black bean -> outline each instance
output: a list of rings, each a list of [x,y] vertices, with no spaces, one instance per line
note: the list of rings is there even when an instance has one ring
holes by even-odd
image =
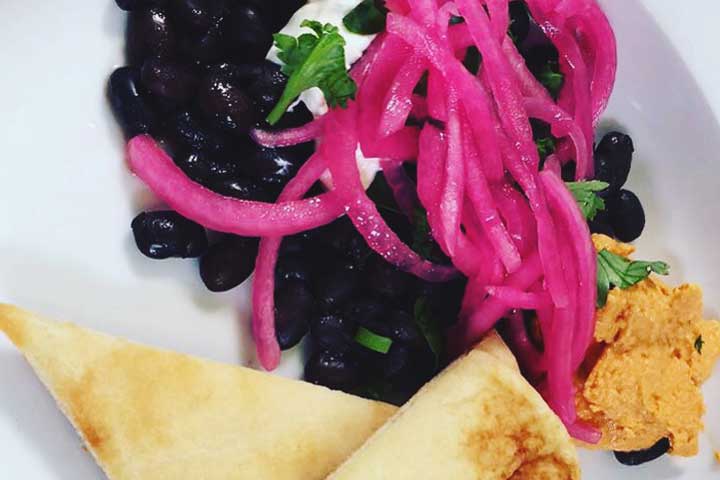
[[[224,17],[222,17],[209,27],[209,28],[198,33],[189,33],[183,36],[180,43],[181,48],[188,61],[196,63],[198,65],[205,65],[219,62],[228,55],[223,46]]]
[[[566,164],[562,166],[561,175],[563,180],[567,182],[576,182],[576,161],[571,161],[566,163]]]
[[[254,126],[257,120],[257,114],[256,107],[253,101],[236,81],[221,68],[211,70],[202,82],[197,100],[198,105],[205,118],[212,122],[216,127],[237,135],[246,135],[250,128]]]
[[[346,391],[356,387],[359,379],[359,367],[357,361],[349,351],[335,351],[322,349],[315,351],[308,361],[305,367],[305,379],[312,383],[325,386],[329,388]]]
[[[643,207],[639,199],[633,192],[626,190],[621,190],[618,195],[610,198],[607,202],[607,207],[609,215],[609,221],[616,238],[623,242],[631,242],[639,238],[645,227],[646,219]]]
[[[114,114],[126,137],[130,138],[139,134],[150,133],[156,125],[157,118],[148,101],[140,83],[140,71],[134,67],[121,67],[114,71],[109,80],[108,89],[108,94]]]
[[[270,2],[266,0],[246,0],[245,3],[255,6],[263,11],[264,17],[270,21],[271,32],[279,31],[282,27],[286,25],[295,12],[305,4],[307,0],[277,0]]]
[[[193,180],[223,195],[229,196],[233,196],[238,190],[232,191],[235,186],[225,184],[224,182],[240,181],[237,164],[222,157],[201,152],[192,151],[189,153],[179,153],[174,156],[175,163]]]
[[[623,452],[615,451],[614,453],[618,462],[624,465],[631,466],[637,466],[654,460],[662,456],[670,450],[670,444],[669,439],[663,438],[648,449],[628,452]]]
[[[222,195],[243,200],[261,201],[270,202],[270,197],[268,192],[261,183],[256,181],[245,178],[228,176],[227,178],[220,177],[216,180],[209,183],[209,188],[215,192]]]
[[[609,190],[612,192],[618,191],[627,181],[631,169],[634,150],[634,145],[632,139],[627,135],[617,132],[611,132],[604,136],[595,151],[595,178],[610,184]]]
[[[387,336],[394,341],[406,346],[416,348],[423,348],[427,343],[423,335],[419,329],[412,316],[407,312],[400,310],[393,310],[388,316],[386,320],[387,330]]]
[[[351,236],[354,231],[354,227],[346,215],[330,223],[318,228],[313,231],[313,240],[322,244],[322,248],[325,249],[328,247],[335,253],[345,252],[348,243]]]
[[[291,280],[298,280],[306,282],[310,282],[312,279],[312,269],[310,263],[305,255],[285,255],[280,257],[277,265],[276,274],[278,281]]]
[[[509,3],[510,15],[510,31],[513,36],[516,43],[519,44],[523,42],[528,35],[530,27],[530,17],[524,1],[513,1]]]
[[[386,313],[386,307],[385,303],[371,296],[361,296],[348,303],[344,310],[345,315],[352,321],[360,325],[368,327],[374,327],[378,322]]]
[[[118,7],[126,11],[132,11],[141,9],[145,9],[154,6],[162,6],[167,2],[164,0],[115,0]]]
[[[248,91],[256,102],[263,116],[269,114],[280,98],[283,92],[288,79],[281,71],[281,67],[269,61],[266,61],[250,66],[244,68],[247,81],[247,85]]]
[[[192,113],[188,111],[183,111],[174,116],[171,121],[172,132],[176,140],[181,144],[194,151],[210,154],[220,154],[230,152],[233,145],[231,140],[224,135],[208,128]]]
[[[192,258],[201,256],[207,250],[208,242],[205,229],[201,226],[172,211],[157,211],[153,212],[144,212],[138,215],[132,222],[132,229],[137,247],[144,255],[154,259],[164,259],[173,257],[186,258]]]
[[[239,163],[239,166],[244,174],[252,178],[258,178],[270,183],[276,183],[284,184],[296,174],[299,169],[307,160],[312,155],[314,148],[313,144],[309,143],[296,146],[284,148],[270,148],[259,146],[255,146],[248,151]]]
[[[399,343],[393,343],[389,351],[381,357],[381,362],[380,369],[385,379],[394,379],[405,375],[411,368],[412,356],[412,352],[410,348]]]
[[[607,204],[606,206],[606,210],[600,211],[597,213],[594,219],[588,222],[591,232],[595,234],[601,234],[606,235],[610,237],[615,237],[615,233],[610,223],[610,216],[607,209]]]
[[[177,37],[174,29],[170,22],[164,9],[154,7],[152,8],[133,11],[129,14],[126,32],[126,53],[128,61],[131,65],[141,66],[147,58],[154,57],[166,58],[174,55],[177,50]]]
[[[272,29],[266,21],[261,9],[251,4],[245,3],[240,3],[232,9],[227,17],[227,27],[225,31],[224,42],[233,58],[243,63],[256,62],[264,59],[273,42]]]
[[[409,274],[400,270],[396,267],[390,264],[378,255],[373,255],[367,262],[364,273],[364,283],[366,287],[388,298],[400,298],[407,294],[413,282],[413,277]]]
[[[275,315],[276,335],[281,349],[286,350],[297,345],[308,332],[314,304],[314,300],[311,290],[305,282],[299,281],[287,281],[280,284],[275,293]]]
[[[183,26],[192,32],[205,32],[222,17],[226,10],[226,0],[174,0],[173,5],[173,12]]]
[[[153,58],[144,61],[142,72],[142,83],[146,90],[162,101],[172,106],[181,105],[187,103],[194,94],[196,89],[197,80],[191,69],[181,63]]]
[[[257,239],[229,236],[211,247],[200,261],[200,275],[206,287],[213,292],[222,292],[230,290],[238,286],[247,280],[254,270],[258,244]]]
[[[540,45],[536,45],[528,49],[523,55],[529,69],[535,76],[539,76],[547,66],[548,64],[557,65],[559,58],[558,50],[552,44],[542,44]]]
[[[316,345],[322,349],[328,349],[341,350],[347,348],[350,344],[354,342],[354,338],[357,328],[356,324],[343,314],[338,313],[322,315],[311,322],[311,335]]]
[[[354,269],[341,268],[337,268],[319,275],[315,282],[314,290],[318,301],[319,308],[325,312],[335,311],[343,306],[352,297],[355,292],[359,282],[358,274]]]
[[[427,300],[433,320],[438,322],[442,325],[448,327],[454,325],[458,320],[463,299],[468,282],[466,278],[462,277],[448,282],[440,283],[425,283],[422,288],[428,290]]]

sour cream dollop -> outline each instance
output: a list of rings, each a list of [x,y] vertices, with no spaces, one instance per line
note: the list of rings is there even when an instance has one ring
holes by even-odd
[[[359,59],[375,38],[375,35],[362,35],[353,33],[346,29],[343,23],[344,17],[359,4],[361,0],[309,0],[307,4],[300,8],[280,31],[281,33],[295,37],[310,31],[300,26],[304,20],[315,20],[324,24],[329,23],[339,28],[341,34],[346,40],[345,52],[346,58],[346,65],[348,69]],[[322,92],[319,88],[312,88],[302,93],[299,98],[316,118],[328,112],[329,108]],[[380,170],[379,159],[364,157],[359,146],[356,154],[362,182],[367,187],[371,184],[376,174]],[[274,45],[267,55],[267,59],[278,64],[282,64],[277,55],[279,51]],[[325,174],[322,180],[326,185],[331,186],[329,174]]]

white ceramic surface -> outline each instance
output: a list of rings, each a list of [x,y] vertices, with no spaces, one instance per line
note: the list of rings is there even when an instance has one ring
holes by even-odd
[[[0,24],[0,144],[3,154],[0,182],[0,301],[16,303],[44,313],[135,340],[227,362],[254,364],[249,344],[247,286],[231,294],[212,295],[204,291],[192,261],[153,262],[142,257],[133,246],[128,223],[148,196],[124,168],[121,139],[108,111],[104,95],[106,77],[122,60],[123,16],[111,0],[88,2],[24,0],[4,0]],[[720,147],[720,130],[701,93],[671,44],[635,0],[604,0],[620,39],[620,81],[605,124],[618,124],[630,131],[637,142],[637,161],[631,182],[648,207],[649,225],[640,249],[644,257],[668,259],[673,265],[673,280],[693,280],[705,285],[709,314],[720,314],[720,251],[716,246],[720,231],[715,183],[720,171],[715,159]],[[103,477],[67,423],[23,360],[5,340],[0,338],[0,479],[94,480]],[[702,454],[695,459],[678,461],[665,458],[646,467],[631,469],[620,467],[606,454],[582,452],[586,479],[622,478],[703,479],[720,474],[711,457],[711,448],[720,449],[720,372],[705,389],[710,410],[705,422],[710,426],[702,441]],[[300,368],[296,353],[285,360],[281,373],[296,376]]]

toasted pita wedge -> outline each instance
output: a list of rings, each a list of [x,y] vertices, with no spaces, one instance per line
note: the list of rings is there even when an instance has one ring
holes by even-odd
[[[112,480],[246,479],[299,480],[323,479],[355,450],[396,411],[394,407],[248,369],[225,365],[143,346],[89,331],[70,324],[47,322],[14,307],[0,305],[0,327],[23,353],[82,437],[102,468]]]
[[[497,337],[493,337],[478,348],[457,361],[427,385],[331,476],[327,480],[378,480],[382,479],[405,480],[496,480],[503,479],[562,480],[579,478],[580,474],[576,450],[564,426],[542,399],[520,374],[515,364],[503,352],[503,345]]]

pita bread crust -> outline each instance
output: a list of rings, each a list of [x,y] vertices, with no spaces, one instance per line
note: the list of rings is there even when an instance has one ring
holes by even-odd
[[[483,345],[457,361],[427,385],[331,476],[327,480],[409,480],[413,479],[434,480],[577,479],[580,475],[576,450],[564,426],[533,388],[521,377],[516,364],[508,364],[506,355],[498,354],[498,338],[492,336],[490,347]]]
[[[395,407],[249,369],[225,365],[180,354],[151,348],[86,330],[73,325],[48,322],[14,307],[0,305],[0,327],[24,354],[108,476],[113,480],[244,479],[322,479],[341,463],[396,411]]]

